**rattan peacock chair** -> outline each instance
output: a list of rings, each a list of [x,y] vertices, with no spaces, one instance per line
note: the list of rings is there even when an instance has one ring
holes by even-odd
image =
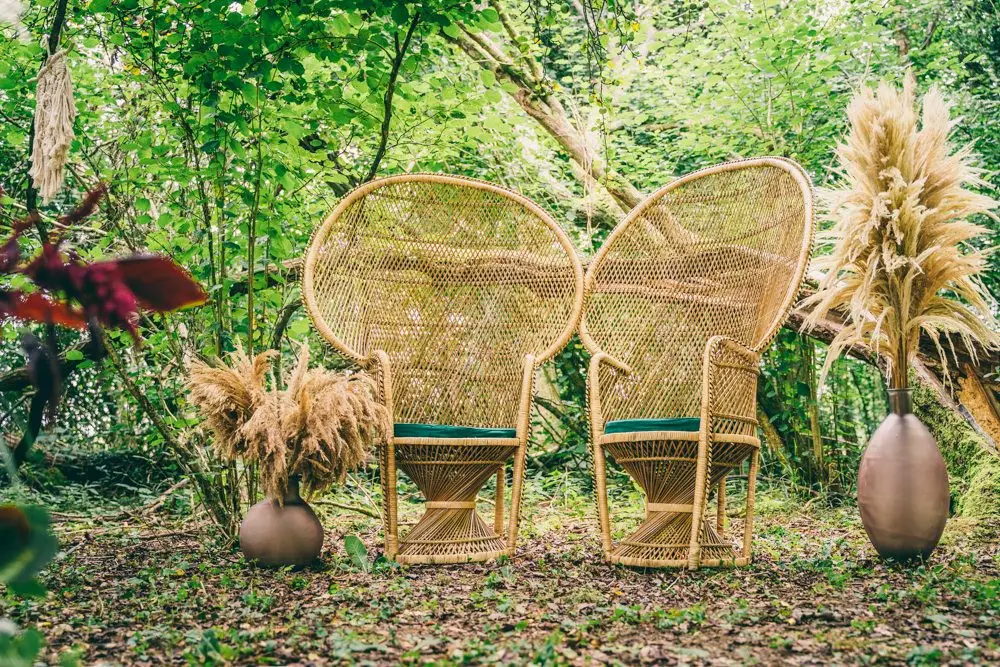
[[[452,563],[487,560],[515,551],[534,375],[537,366],[557,352],[575,332],[582,306],[583,270],[568,238],[548,214],[524,196],[486,182],[446,175],[414,174],[386,178],[363,185],[346,196],[315,233],[303,269],[303,299],[316,328],[337,349],[375,374],[382,399],[395,419],[393,439],[380,451],[383,488],[386,556],[405,563]],[[400,539],[397,500],[397,467],[410,477],[426,497],[423,517]],[[475,512],[477,492],[493,474],[496,478],[494,521],[490,527]],[[505,468],[513,458],[509,522],[504,523]]]
[[[726,163],[690,174],[658,190],[630,212],[609,237],[587,270],[581,336],[592,355],[587,381],[596,495],[603,549],[609,561],[639,567],[689,567],[748,564],[750,558],[755,484],[760,443],[757,435],[756,392],[759,356],[786,318],[801,286],[812,245],[813,220],[811,183],[804,171],[793,161],[768,157]],[[613,545],[607,495],[606,454],[610,454],[646,492],[645,518],[631,535]],[[726,475],[750,459],[742,547],[738,550],[723,537]],[[707,497],[713,488],[719,489],[716,525],[706,519]]]

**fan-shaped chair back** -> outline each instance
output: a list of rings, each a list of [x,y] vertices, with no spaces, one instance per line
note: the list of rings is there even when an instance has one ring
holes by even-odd
[[[344,198],[316,232],[304,263],[303,298],[319,333],[345,354],[361,362],[380,349],[389,356],[392,379],[392,403],[395,422],[481,427],[513,427],[516,422],[526,355],[534,355],[536,364],[554,354],[574,332],[582,302],[582,270],[568,237],[544,211],[521,195],[490,183],[444,175],[416,174],[384,178],[359,187]]]
[[[758,353],[766,346],[787,315],[799,289],[809,257],[813,224],[811,186],[806,173],[794,162],[779,158],[759,158],[723,164],[685,176],[658,190],[636,207],[609,237],[589,267],[585,282],[587,298],[581,329],[584,341],[592,351],[603,351],[630,367],[629,377],[602,393],[604,420],[698,415],[701,396],[702,362],[708,338],[725,334]]]

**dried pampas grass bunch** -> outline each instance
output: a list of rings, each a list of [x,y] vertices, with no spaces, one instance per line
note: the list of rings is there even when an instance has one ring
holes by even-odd
[[[285,389],[268,388],[267,377],[275,351],[264,352],[251,360],[241,348],[231,355],[228,366],[214,366],[197,360],[191,364],[188,383],[190,400],[198,408],[215,437],[215,449],[225,459],[241,459],[259,464],[261,488],[267,496],[280,502],[286,497],[292,476],[301,481],[309,495],[321,493],[344,481],[348,472],[365,464],[373,443],[387,440],[391,423],[388,411],[377,401],[374,381],[364,373],[346,374],[309,368],[308,345],[302,345],[296,367]]]
[[[825,371],[844,348],[857,344],[866,345],[885,360],[892,388],[907,388],[907,370],[924,331],[935,343],[942,363],[947,364],[944,343],[958,334],[974,354],[976,343],[984,348],[1000,347],[1000,335],[987,295],[978,278],[986,266],[985,255],[967,245],[988,230],[968,220],[974,215],[991,213],[997,202],[967,188],[986,186],[973,166],[970,146],[955,150],[949,138],[955,122],[949,118],[949,107],[933,87],[923,98],[922,114],[917,115],[914,77],[907,75],[902,90],[884,83],[874,92],[866,88],[857,94],[847,109],[851,127],[847,142],[836,150],[845,181],[842,189],[828,193],[833,228],[819,239],[833,245],[831,254],[816,259],[816,266],[826,272],[817,292],[803,303],[813,308],[805,320],[806,329],[835,309],[847,314],[847,323],[832,342]]]

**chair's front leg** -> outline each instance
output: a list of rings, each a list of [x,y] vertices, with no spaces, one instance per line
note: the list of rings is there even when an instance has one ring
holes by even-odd
[[[601,444],[596,441],[592,444],[595,470],[595,491],[597,498],[602,549],[606,557],[610,555],[612,550],[612,543],[609,511],[608,506],[605,453]]]
[[[524,360],[522,383],[522,389],[520,398],[516,431],[519,443],[514,458],[512,489],[512,498],[507,539],[509,556],[513,556],[515,552],[519,526],[520,507],[525,469],[525,461],[528,435],[530,426],[530,420],[531,400],[533,393],[535,366],[535,359],[533,355],[527,355]]]
[[[508,523],[508,531],[507,540],[509,556],[513,556],[516,548],[519,526],[519,519],[524,473],[526,449],[526,441],[521,440],[514,458],[512,489],[512,498],[510,516]]]
[[[384,477],[383,488],[387,511],[387,524],[385,528],[385,551],[387,559],[394,559],[398,551],[399,542],[398,537],[397,506],[397,472],[395,458],[395,446],[391,437],[386,446],[385,466],[386,470]]]
[[[380,464],[380,478],[385,509],[385,554],[387,559],[393,559],[398,552],[397,475],[394,440],[391,431],[389,437],[383,448]],[[370,357],[367,366],[375,370],[377,387],[379,398],[388,411],[391,419],[394,418],[391,369],[389,357],[383,350],[377,350]]]
[[[751,554],[754,512],[755,493],[759,460],[759,448],[752,455],[748,479],[745,516],[743,551],[743,558],[749,560]]]
[[[590,363],[587,386],[590,423],[592,453],[594,465],[594,481],[602,548],[606,557],[610,555],[612,548],[611,532],[607,490],[606,461],[603,445],[599,442],[603,431],[603,420],[600,396],[599,371],[602,360],[601,353],[593,355]]]
[[[724,531],[725,526],[726,498],[726,479],[724,476],[723,479],[719,481],[717,492],[717,513],[716,524],[717,532],[721,535]]]
[[[738,342],[724,336],[714,336],[707,341],[703,359],[701,417],[688,567],[694,569],[700,566],[702,525],[708,493],[707,485],[711,479],[713,448],[714,418],[755,425],[755,390],[759,359],[757,353],[744,347]],[[747,519],[744,535],[743,558],[749,557],[753,502],[752,495],[755,481],[758,450],[754,450],[751,466],[751,482],[748,486]],[[724,526],[725,494],[725,477],[719,482],[719,489],[717,526],[720,532]],[[739,400],[734,402],[732,388],[740,374],[753,378],[753,383],[743,380],[747,393],[737,393]]]
[[[505,526],[504,517],[504,502],[505,480],[505,464],[501,464],[500,469],[497,474],[496,479],[495,504],[494,517],[494,530],[497,535],[503,535]]]
[[[688,565],[689,569],[697,569],[700,565],[700,554],[701,550],[700,535],[707,495],[706,490],[706,481],[709,476],[710,466],[710,430],[707,415],[703,412],[696,467],[696,473],[692,514],[692,520],[689,547]]]
[[[712,420],[714,373],[714,366],[722,340],[722,336],[716,336],[709,339],[705,348],[702,367],[702,394],[701,398],[699,442],[696,464],[696,470],[689,549],[688,566],[691,570],[700,567],[701,543],[701,529],[708,494],[706,486],[710,478],[712,434]]]

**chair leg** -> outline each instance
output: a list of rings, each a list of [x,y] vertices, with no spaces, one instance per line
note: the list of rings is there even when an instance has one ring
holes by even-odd
[[[496,479],[495,505],[494,518],[494,529],[497,535],[503,535],[504,529],[504,503],[505,481],[505,464],[502,464],[500,469],[497,474]]]
[[[594,437],[593,442],[594,474],[595,490],[597,498],[597,502],[602,545],[602,549],[606,556],[612,552],[612,545],[608,504],[605,454],[602,444],[601,446]]]
[[[386,444],[385,479],[383,489],[387,510],[387,522],[385,540],[385,550],[387,559],[393,559],[398,552],[397,505],[397,475],[394,444],[391,440]]]
[[[696,472],[693,505],[688,564],[689,569],[697,569],[700,565],[700,554],[701,550],[700,537],[703,518],[707,495],[706,488],[708,473],[709,444],[703,432],[699,445],[696,467]]]
[[[717,532],[721,535],[723,534],[725,525],[726,497],[726,480],[724,476],[718,485],[717,496],[717,511],[716,526]]]
[[[512,490],[512,498],[510,516],[508,523],[508,549],[510,557],[514,555],[518,534],[521,498],[524,474],[526,450],[526,441],[522,441],[515,455],[514,460]]]
[[[755,494],[757,473],[759,462],[759,448],[752,455],[748,478],[743,548],[743,557],[749,560],[751,553]]]

